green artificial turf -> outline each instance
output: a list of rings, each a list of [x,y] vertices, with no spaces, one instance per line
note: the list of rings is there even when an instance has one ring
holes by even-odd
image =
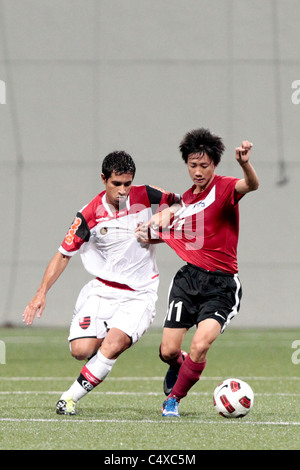
[[[60,416],[55,413],[55,405],[61,394],[77,377],[84,363],[77,361],[70,356],[67,340],[68,331],[59,329],[24,328],[0,328],[3,362],[0,366],[0,450],[103,450],[107,451],[154,450],[184,451],[191,450],[292,450],[300,448],[300,367],[297,352],[291,345],[300,338],[300,330],[241,330],[229,329],[219,337],[209,352],[207,366],[200,381],[193,387],[179,406],[180,418],[162,418],[161,407],[164,398],[162,383],[167,367],[158,359],[158,349],[162,331],[152,328],[138,343],[119,358],[108,378],[79,402],[76,416]],[[248,415],[241,419],[225,419],[217,414],[213,405],[213,390],[222,380],[230,377],[239,378],[249,383],[255,394],[254,407]],[[192,332],[189,332],[184,345],[188,351]]]

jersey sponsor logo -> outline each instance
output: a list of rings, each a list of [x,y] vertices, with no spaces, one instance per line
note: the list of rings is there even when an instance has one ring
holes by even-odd
[[[74,239],[75,234],[81,224],[82,220],[78,217],[75,217],[75,218],[65,238],[65,242],[67,245],[71,245]]]

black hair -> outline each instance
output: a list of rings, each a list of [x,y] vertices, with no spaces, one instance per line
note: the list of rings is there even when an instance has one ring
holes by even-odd
[[[134,179],[136,169],[135,164],[132,158],[129,154],[124,151],[113,151],[105,157],[102,163],[102,173],[107,181],[114,171],[117,175],[123,174],[127,174],[127,173],[131,174]]]
[[[198,153],[202,154],[206,153],[213,161],[215,166],[217,166],[225,149],[225,145],[220,137],[210,132],[210,129],[201,128],[200,129],[196,129],[189,132],[185,135],[180,144],[179,147],[183,160],[187,163],[189,155]]]

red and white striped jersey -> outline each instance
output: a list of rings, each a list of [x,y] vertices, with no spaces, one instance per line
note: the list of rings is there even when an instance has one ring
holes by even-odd
[[[180,200],[180,196],[162,190],[151,186],[142,186],[132,186],[124,209],[113,213],[106,201],[106,195],[105,190],[96,196],[91,202],[83,207],[77,214],[59,249],[61,253],[71,257],[79,251],[85,269],[94,276],[109,282],[123,284],[135,290],[142,290],[151,288],[156,289],[158,284],[158,271],[155,256],[156,249],[155,245],[138,243],[135,232],[138,225],[148,221],[156,210],[169,206]]]
[[[220,270],[224,272],[234,273],[238,272],[237,255],[237,250],[239,231],[239,213],[238,202],[242,196],[235,191],[237,178],[216,175],[205,192],[194,194],[195,185],[183,194],[182,199],[184,206],[176,215],[170,231],[160,233],[161,238],[176,251],[176,252],[184,261],[210,271]]]

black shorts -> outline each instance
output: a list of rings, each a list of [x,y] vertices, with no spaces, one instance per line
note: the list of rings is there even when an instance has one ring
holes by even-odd
[[[171,284],[168,303],[168,311],[164,323],[164,327],[173,328],[190,328],[195,325],[208,318],[212,318],[216,320],[220,323],[222,333],[230,321],[239,311],[242,294],[242,288],[237,274],[229,274],[218,271],[207,271],[191,264],[187,264],[180,269],[176,274]]]

